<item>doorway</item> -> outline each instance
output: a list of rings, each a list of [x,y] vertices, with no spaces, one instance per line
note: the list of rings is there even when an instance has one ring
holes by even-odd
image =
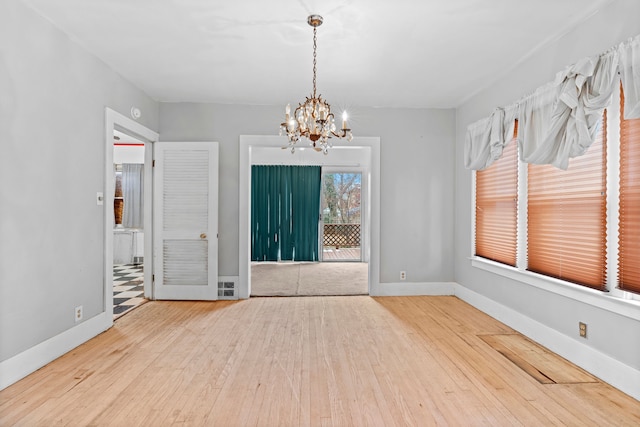
[[[115,129],[113,135],[114,156],[113,161],[113,178],[115,182],[114,198],[113,259],[113,312],[114,320],[129,312],[147,301],[144,297],[144,182],[145,152],[144,141],[126,133]]]
[[[152,143],[158,140],[158,134],[133,120],[109,108],[105,108],[105,189],[104,194],[100,195],[104,204],[104,239],[105,243],[104,258],[104,310],[107,315],[107,328],[113,324],[114,300],[114,257],[115,199],[116,181],[114,167],[114,136],[123,135],[135,138],[138,142],[143,144],[144,167],[143,172],[142,223],[142,231],[136,243],[142,254],[143,297],[151,300],[153,296],[152,277],[153,257],[143,255],[152,253],[152,242],[151,238],[152,222],[151,196],[152,190]]]
[[[267,161],[271,164],[289,164],[320,165],[324,168],[338,167],[337,168],[361,169],[362,180],[368,182],[369,186],[363,194],[371,201],[362,210],[362,214],[367,220],[363,226],[361,241],[361,260],[366,261],[366,293],[373,294],[377,291],[379,280],[378,262],[379,258],[379,180],[379,138],[367,137],[355,138],[349,146],[335,146],[327,156],[320,156],[312,150],[298,149],[293,157],[289,151],[281,150],[282,138],[265,136],[240,136],[240,207],[239,257],[240,261],[239,282],[239,298],[247,298],[252,295],[251,258],[251,165]],[[331,263],[320,262],[316,265],[330,267]],[[279,270],[277,276],[287,274]],[[328,277],[327,273],[321,273],[321,277]]]
[[[362,173],[354,170],[346,171],[329,168],[323,170],[321,196],[321,221],[320,230],[323,262],[362,262],[362,253],[363,197]]]
[[[295,296],[364,295],[368,294],[367,266],[353,261],[360,261],[361,173],[332,172],[322,174],[325,166],[315,165],[252,165],[252,206],[251,217],[252,229],[251,272],[253,286],[251,296]],[[335,263],[323,263],[323,250],[332,253]],[[354,252],[358,254],[357,259],[351,255],[348,263],[336,258]],[[331,246],[323,245],[323,238],[330,241]]]

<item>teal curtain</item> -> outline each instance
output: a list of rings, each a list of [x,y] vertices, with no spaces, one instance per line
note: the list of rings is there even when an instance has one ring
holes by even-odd
[[[251,260],[256,261],[273,261],[284,260],[307,261],[318,261],[318,223],[320,204],[321,166],[274,166],[252,165],[252,206],[251,210],[252,232],[251,241],[252,251]]]

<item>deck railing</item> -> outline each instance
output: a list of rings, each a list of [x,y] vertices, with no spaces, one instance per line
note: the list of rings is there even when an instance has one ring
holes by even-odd
[[[361,232],[360,231],[360,224],[324,224],[323,246],[342,247],[360,247]]]

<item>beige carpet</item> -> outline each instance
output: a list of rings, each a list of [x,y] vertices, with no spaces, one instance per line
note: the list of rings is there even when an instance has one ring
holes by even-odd
[[[283,262],[279,263],[271,262],[264,263],[252,263],[251,270],[251,296],[305,296],[362,295],[368,294],[368,264],[360,262],[331,262],[305,263]]]

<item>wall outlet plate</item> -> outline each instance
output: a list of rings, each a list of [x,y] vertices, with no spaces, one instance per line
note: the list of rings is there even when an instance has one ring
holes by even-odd
[[[74,308],[75,322],[78,322],[82,320],[83,316],[83,306],[78,306]]]
[[[406,271],[400,271],[400,280],[406,280]]]
[[[579,333],[580,337],[587,338],[587,324],[582,322],[579,322]]]

